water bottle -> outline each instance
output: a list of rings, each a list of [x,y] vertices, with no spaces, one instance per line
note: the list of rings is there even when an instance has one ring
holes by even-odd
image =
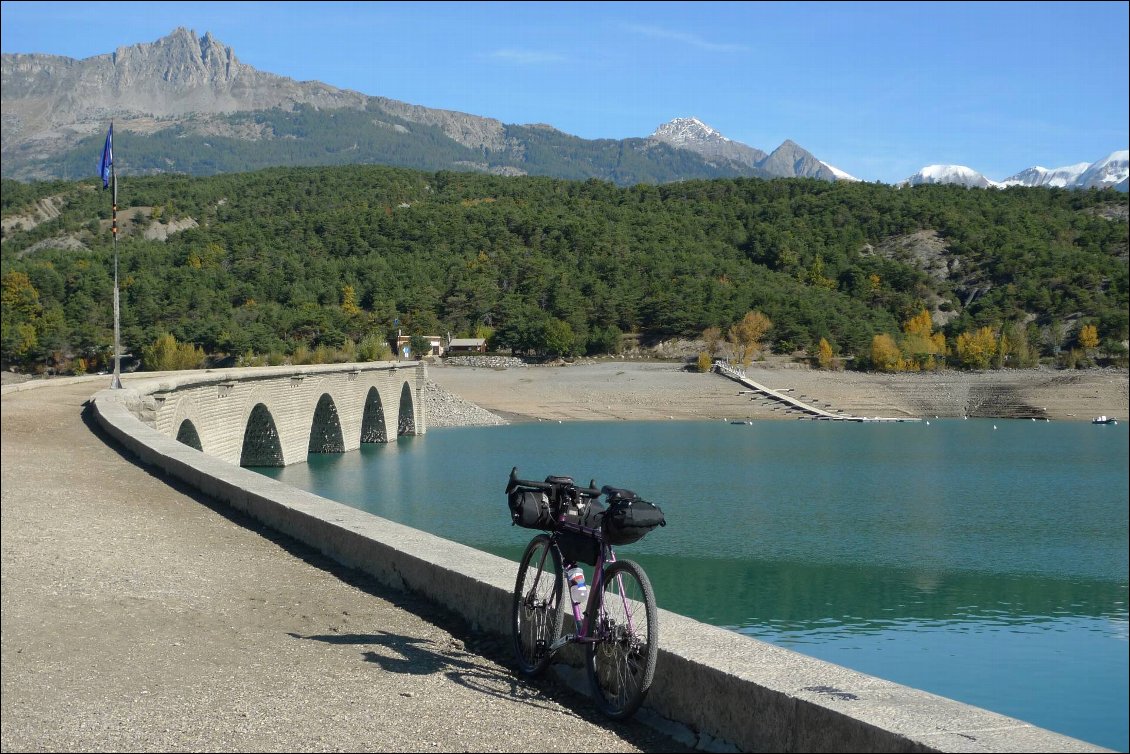
[[[584,606],[587,602],[589,588],[585,582],[585,578],[583,570],[578,566],[574,566],[566,571],[566,577],[570,587],[571,598],[574,604]]]

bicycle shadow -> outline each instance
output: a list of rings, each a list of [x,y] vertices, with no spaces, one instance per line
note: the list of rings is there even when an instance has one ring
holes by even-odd
[[[368,634],[335,634],[303,635],[292,632],[287,633],[294,638],[342,646],[376,647],[360,653],[363,659],[378,666],[385,672],[419,676],[441,674],[453,682],[473,690],[511,701],[515,701],[580,717],[585,717],[566,705],[562,705],[544,690],[517,677],[508,670],[481,663],[482,655],[465,651],[457,641],[445,648],[435,641],[381,631]]]

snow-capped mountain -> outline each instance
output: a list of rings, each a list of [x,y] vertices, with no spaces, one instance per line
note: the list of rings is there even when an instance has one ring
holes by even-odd
[[[750,168],[763,177],[810,177],[830,181],[859,181],[855,177],[817,158],[791,140],[786,140],[770,154],[731,139],[694,117],[680,117],[660,125],[649,138],[679,148],[695,152],[714,162],[735,162]],[[899,185],[908,186],[927,184],[953,184],[978,188],[1002,188],[1019,185],[1058,188],[1098,188],[1113,187],[1126,192],[1130,167],[1130,151],[1120,150],[1097,162],[1076,164],[1052,169],[1034,166],[1000,181],[994,180],[967,166],[935,164],[926,166]]]
[[[1128,179],[1130,179],[1130,150],[1121,150],[1112,153],[1107,157],[1090,165],[1079,177],[1076,182],[1076,188],[1106,188],[1113,187],[1126,193],[1128,186]]]
[[[942,184],[954,184],[979,188],[1001,187],[1000,184],[987,178],[980,173],[968,167],[959,165],[930,165],[923,168],[905,181],[903,185]]]
[[[906,180],[902,185],[917,185],[927,183],[951,183],[970,187],[999,188],[1018,185],[1051,187],[1075,189],[1102,188],[1113,188],[1126,193],[1130,179],[1130,150],[1120,150],[1112,153],[1105,158],[1093,163],[1080,163],[1064,167],[1049,169],[1038,166],[1031,167],[999,182],[989,179],[968,167],[953,165],[935,165],[927,166]]]
[[[1005,179],[1001,183],[1005,186],[1019,185],[1030,186],[1042,186],[1062,188],[1073,185],[1086,170],[1090,167],[1091,163],[1084,162],[1060,168],[1048,169],[1041,166],[1035,166],[1027,169]]]

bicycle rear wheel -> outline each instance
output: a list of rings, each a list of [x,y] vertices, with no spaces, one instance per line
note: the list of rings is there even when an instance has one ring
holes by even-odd
[[[658,651],[658,631],[657,610],[652,586],[643,569],[633,561],[621,560],[610,565],[605,572],[595,631],[600,640],[586,647],[586,662],[592,693],[601,712],[615,720],[627,719],[638,710],[652,683]]]
[[[560,552],[548,535],[542,534],[532,539],[521,558],[514,594],[512,612],[512,625],[515,653],[520,672],[527,677],[534,677],[544,672],[552,657],[548,647],[560,636],[563,623],[563,572]]]

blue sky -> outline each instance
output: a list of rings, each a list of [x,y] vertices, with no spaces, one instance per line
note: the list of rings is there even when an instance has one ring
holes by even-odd
[[[506,123],[545,123],[585,139],[643,137],[671,118],[693,115],[732,139],[768,151],[790,138],[823,160],[861,179],[898,182],[928,164],[964,164],[997,181],[1035,164],[1050,168],[1097,160],[1130,145],[1130,15],[1128,2],[880,3],[547,2],[461,3],[365,2],[6,2],[2,2],[2,52],[50,53],[80,59],[155,40],[182,25],[231,47],[240,60],[261,70],[422,105],[496,118]]]

